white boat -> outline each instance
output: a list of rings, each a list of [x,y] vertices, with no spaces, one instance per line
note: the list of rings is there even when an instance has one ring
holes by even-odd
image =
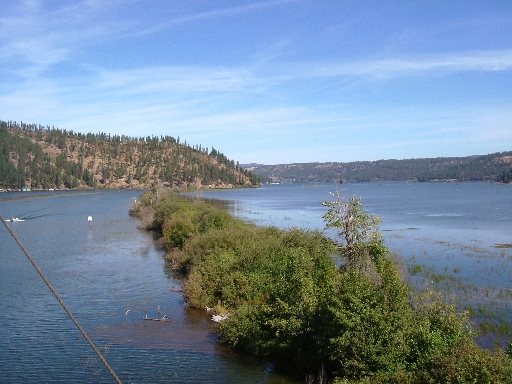
[[[15,222],[21,222],[26,220],[20,219],[17,217],[12,217],[11,219],[7,219],[6,221]]]

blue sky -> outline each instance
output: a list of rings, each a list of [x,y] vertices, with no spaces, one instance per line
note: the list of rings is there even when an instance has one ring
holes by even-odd
[[[83,1],[1,1],[0,6],[0,119],[47,125],[80,132],[102,132],[135,136],[170,135],[207,148],[214,147],[236,161],[270,164],[300,162],[351,161],[473,155],[512,150],[512,1],[346,1],[342,0],[182,1],[95,0]]]

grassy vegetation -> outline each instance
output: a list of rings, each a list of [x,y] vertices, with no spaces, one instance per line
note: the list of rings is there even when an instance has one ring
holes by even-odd
[[[496,248],[501,248],[505,249],[512,248],[512,244],[507,243],[505,244],[497,244],[493,246]]]
[[[309,382],[368,383],[508,383],[512,375],[511,352],[482,350],[474,341],[474,335],[467,313],[460,313],[436,291],[429,289],[414,294],[401,278],[398,267],[389,256],[372,215],[366,215],[359,200],[344,205],[328,204],[330,214],[336,214],[336,209],[355,209],[363,227],[355,228],[344,226],[340,233],[346,235],[363,228],[357,235],[355,243],[334,242],[318,231],[299,229],[282,230],[274,227],[260,227],[245,223],[206,203],[175,196],[164,196],[153,191],[142,197],[137,210],[150,206],[155,210],[152,227],[160,231],[169,261],[176,271],[185,275],[184,291],[189,306],[195,308],[214,307],[217,313],[229,315],[218,327],[221,342],[248,353],[269,356],[294,364]],[[337,253],[346,260],[347,248],[351,257],[342,268],[336,268],[332,255]],[[330,224],[337,225],[333,215],[327,215]],[[423,272],[424,266],[413,267],[416,273]],[[446,278],[442,275],[437,275],[439,282]]]
[[[448,300],[456,305],[457,309],[467,311],[472,322],[478,344],[487,348],[506,348],[512,334],[512,323],[511,319],[512,307],[512,290],[508,284],[508,272],[507,265],[509,258],[507,254],[493,254],[479,247],[443,242],[443,246],[459,249],[465,257],[466,262],[452,261],[445,265],[436,265],[422,256],[409,258],[407,265],[408,280],[412,283],[412,289],[418,291],[427,286],[442,294]],[[473,265],[486,264],[473,274],[471,263],[466,263],[468,259],[473,261]],[[417,261],[421,259],[421,265]]]

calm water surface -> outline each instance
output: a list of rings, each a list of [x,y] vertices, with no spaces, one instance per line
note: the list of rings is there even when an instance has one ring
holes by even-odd
[[[423,273],[410,277],[415,286],[428,284],[442,290],[449,296],[456,296],[461,307],[484,305],[512,324],[512,249],[498,249],[495,244],[512,244],[512,187],[489,183],[345,183],[340,186],[340,191],[346,200],[353,196],[361,197],[367,211],[381,217],[381,229],[385,237],[385,244],[402,258],[406,267],[421,266]],[[321,215],[327,211],[320,202],[332,200],[330,193],[336,189],[334,183],[316,184],[292,184],[268,185],[258,189],[204,192],[203,197],[227,200],[234,214],[242,218],[262,224],[283,227],[295,226],[321,230],[324,226]]]
[[[102,352],[121,380],[126,383],[197,383],[202,382],[225,383],[294,383],[294,379],[280,373],[269,362],[240,357],[217,345],[211,322],[204,311],[185,310],[179,283],[166,268],[162,251],[156,247],[150,234],[136,229],[138,222],[127,213],[139,191],[81,192],[30,192],[4,193],[0,195],[0,212],[6,219],[15,216],[26,221],[9,224],[75,316]],[[110,383],[114,381],[8,232],[2,224],[0,231],[0,382],[5,383],[34,382]],[[141,320],[147,315],[156,318],[165,315],[174,321],[164,323]],[[87,218],[90,214],[93,218],[92,227],[88,227]]]
[[[228,383],[291,383],[295,381],[268,362],[238,356],[217,345],[211,322],[203,311],[185,310],[179,282],[173,278],[150,234],[136,229],[137,219],[130,217],[128,211],[138,193],[133,191],[87,192],[8,192],[0,195],[0,213],[6,218],[16,216],[27,221],[9,223],[83,327],[103,353],[122,381],[128,383],[196,383],[201,382]],[[341,191],[345,197],[361,196],[367,211],[380,216],[387,246],[402,256],[405,266],[420,265],[431,272],[424,277],[414,276],[413,281],[424,285],[426,277],[453,276],[457,280],[441,279],[436,283],[471,302],[493,306],[511,320],[512,249],[496,249],[495,244],[512,243],[512,188],[488,183],[446,184],[422,183],[342,184]],[[88,382],[110,383],[114,381],[29,262],[5,228],[0,226],[0,382]],[[320,203],[329,199],[334,184],[295,184],[202,193],[204,198],[224,199],[235,215],[265,225],[319,229],[323,227],[321,216],[326,210]],[[145,322],[140,319],[146,315],[150,317],[166,316],[174,321],[169,323]],[[86,221],[90,214],[94,219],[90,229]],[[455,281],[456,288],[447,286]]]
[[[462,243],[473,242],[487,248],[499,243],[512,243],[512,187],[497,184],[483,183],[347,183],[341,185],[340,190],[343,197],[347,199],[353,196],[361,197],[366,210],[382,218],[381,227],[382,231],[415,231],[413,235],[405,237],[441,239]],[[228,200],[231,208],[236,215],[266,225],[275,225],[281,227],[297,226],[318,229],[323,228],[322,214],[327,211],[320,202],[332,200],[330,193],[335,190],[335,185],[331,183],[320,184],[291,184],[269,185],[256,189],[240,189],[221,191],[203,192],[202,197]],[[409,255],[411,250],[404,250]],[[393,242],[388,235],[387,240]]]

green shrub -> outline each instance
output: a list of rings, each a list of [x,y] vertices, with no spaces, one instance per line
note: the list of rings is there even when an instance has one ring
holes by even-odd
[[[164,241],[164,246],[168,249],[177,248],[182,249],[186,241],[197,232],[197,224],[195,218],[195,212],[189,211],[180,211],[179,214],[171,216],[165,220],[162,230]]]
[[[169,250],[167,255],[177,270],[187,275],[184,290],[189,306],[197,308],[208,306],[230,314],[218,327],[221,342],[250,353],[283,357],[314,380],[334,380],[339,383],[506,383],[512,376],[512,359],[502,351],[492,352],[482,350],[475,344],[467,314],[456,312],[455,307],[444,302],[438,293],[431,291],[412,297],[409,289],[402,280],[397,266],[388,256],[388,251],[376,229],[378,219],[365,213],[359,200],[350,200],[356,207],[350,209],[358,214],[360,228],[345,226],[342,234],[361,233],[361,242],[351,243],[349,255],[352,261],[343,268],[336,268],[333,257],[336,250],[346,251],[346,247],[333,243],[320,232],[300,229],[281,230],[274,227],[257,227],[232,217],[225,212],[204,204],[185,199],[165,198],[157,200],[154,194],[141,200],[155,208],[154,227],[161,227],[165,245]],[[330,209],[330,225],[341,225],[336,216],[338,211]],[[330,207],[343,207],[341,200]]]
[[[426,291],[414,298],[413,303],[413,309],[411,313],[411,322],[412,326],[409,335],[409,352],[407,358],[408,363],[411,367],[428,365],[433,356],[447,354],[456,345],[462,342],[472,340],[473,335],[469,321],[466,313],[457,313],[454,305],[445,303],[440,294],[434,291]]]
[[[457,384],[461,383],[482,383],[503,384],[510,383],[512,379],[512,361],[506,357],[503,351],[497,351],[493,352],[479,348],[477,344],[471,340],[464,340],[454,346],[444,353],[433,356],[426,366],[419,370],[417,376],[417,382]]]
[[[166,219],[173,217],[175,214],[181,210],[185,210],[190,203],[177,197],[170,198],[165,198],[159,201],[154,210],[153,228],[158,230],[162,230]]]
[[[407,350],[407,325],[408,307],[401,305],[396,305],[393,298],[387,295],[386,287],[379,288],[361,273],[338,273],[333,293],[325,302],[317,313],[314,323],[317,328],[318,348],[323,354],[322,359],[328,371],[335,376],[348,378],[354,380],[373,375],[379,372],[393,372],[403,363]],[[403,302],[404,296],[397,298]]]
[[[207,207],[202,206],[200,211],[198,215],[198,229],[200,233],[204,233],[210,230],[219,229],[223,229],[227,228],[229,224],[233,223],[233,218],[226,212],[216,208],[205,206]]]

